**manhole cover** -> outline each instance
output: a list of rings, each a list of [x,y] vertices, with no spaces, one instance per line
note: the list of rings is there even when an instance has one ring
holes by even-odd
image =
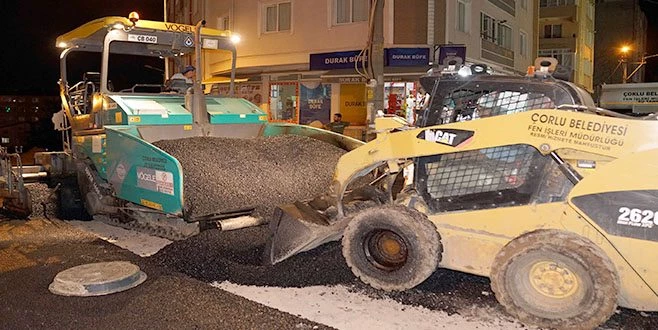
[[[67,296],[94,296],[105,295],[122,291],[135,287],[145,281],[147,277],[145,273],[141,271],[139,267],[129,262],[121,261],[113,261],[80,265],[63,271],[57,274],[49,287],[50,291],[55,294]]]

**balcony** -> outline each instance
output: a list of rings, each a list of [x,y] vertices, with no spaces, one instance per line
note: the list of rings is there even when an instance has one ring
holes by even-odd
[[[574,50],[576,49],[576,37],[550,38],[541,38],[540,36],[539,43],[539,49],[566,49],[566,48]]]
[[[485,59],[493,61],[502,65],[510,67],[514,67],[514,51],[504,48],[496,44],[488,39],[481,39],[481,57]]]
[[[576,22],[577,18],[577,5],[563,5],[565,6],[549,7],[544,7],[540,8],[539,13],[539,19],[546,19],[551,18],[555,19],[557,18],[569,20],[572,22]]]
[[[513,16],[515,16],[516,1],[514,0],[489,0],[489,2],[503,10]]]

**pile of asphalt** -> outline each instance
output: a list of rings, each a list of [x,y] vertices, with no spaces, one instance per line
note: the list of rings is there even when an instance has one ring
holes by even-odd
[[[32,203],[32,213],[30,218],[37,218],[44,217],[48,219],[56,219],[58,214],[57,197],[56,191],[48,187],[48,185],[44,183],[31,183],[24,185],[29,192]]]
[[[307,137],[291,135],[245,139],[213,137],[198,137],[160,141],[153,143],[180,161],[183,171],[185,205],[190,215],[197,216],[240,209],[253,206],[266,219],[277,205],[312,198],[327,191],[330,186],[335,166],[339,158],[345,151],[332,145]]]
[[[289,287],[303,287],[317,285],[352,284],[357,281],[345,263],[340,251],[340,245],[336,243],[327,244],[307,253],[303,253],[272,266],[266,265],[263,261],[265,244],[270,232],[266,225],[232,231],[222,232],[215,230],[205,231],[195,236],[182,241],[177,241],[165,247],[150,258],[160,265],[170,268],[206,282],[222,281],[226,280],[238,284]]]
[[[262,226],[227,232],[207,231],[182,241],[174,242],[149,258],[154,263],[208,283],[227,281],[238,284],[249,285],[287,287],[305,287],[317,285],[343,285],[355,292],[359,292],[375,299],[392,299],[405,305],[420,306],[435,311],[443,311],[450,315],[458,314],[467,318],[482,319],[482,310],[488,310],[493,315],[507,315],[508,320],[514,320],[495,299],[488,278],[440,268],[424,282],[415,288],[401,292],[387,292],[370,287],[354,276],[347,266],[341,252],[340,242],[332,242],[310,251],[299,254],[273,266],[265,265],[262,260],[265,243],[270,233],[267,227]],[[654,329],[658,327],[658,313],[647,313],[620,308],[601,329]]]
[[[305,287],[317,285],[345,285],[356,291],[374,298],[390,298],[407,305],[420,306],[433,310],[440,310],[450,314],[459,313],[466,306],[476,305],[485,306],[502,310],[496,301],[486,278],[447,270],[439,270],[427,280],[416,288],[402,292],[387,292],[375,289],[361,282],[348,268],[342,255],[340,242],[332,242],[310,251],[299,254],[273,266],[265,264],[262,258],[266,241],[270,233],[268,227],[262,226],[226,232],[214,231],[206,231],[196,236],[170,244],[149,258],[158,264],[209,283],[227,281],[238,284],[249,285],[288,287]]]

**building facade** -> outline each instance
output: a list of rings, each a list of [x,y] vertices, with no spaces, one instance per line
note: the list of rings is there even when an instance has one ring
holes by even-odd
[[[363,64],[367,61],[362,52],[369,42],[371,0],[167,0],[167,20],[182,23],[193,24],[205,17],[208,26],[233,31],[241,36],[237,59],[238,95],[250,100],[268,111],[270,120],[305,124],[316,123],[327,123],[333,113],[341,113],[350,124],[345,133],[360,138],[366,123],[367,90]],[[384,107],[390,113],[405,109],[407,99],[415,98],[420,90],[418,78],[434,65],[439,64],[441,49],[452,46],[465,48],[465,61],[486,64],[499,73],[510,74],[523,74],[536,57],[537,43],[533,36],[537,33],[538,2],[534,0],[394,0],[385,2],[383,13],[385,102]],[[230,63],[222,58],[206,58],[203,63],[206,82],[218,81],[228,73]],[[228,86],[218,82],[211,87],[210,93],[227,93]]]
[[[620,52],[620,48],[627,45],[630,49],[626,57],[629,75],[635,68],[640,59],[646,53],[647,31],[647,19],[640,7],[639,0],[596,0],[596,49],[595,64],[597,69],[594,76],[595,85],[622,83],[623,69],[621,60],[624,55]],[[640,68],[627,82],[644,82],[644,68]]]
[[[9,147],[11,152],[16,147],[22,148],[26,150],[34,146],[54,148],[61,144],[57,137],[58,133],[54,130],[51,120],[53,113],[57,112],[61,107],[59,97],[52,96],[0,95],[0,144],[4,147]],[[33,134],[36,132],[42,132],[39,134]]]
[[[539,19],[539,56],[549,56],[558,59],[558,63],[568,70],[569,80],[584,88],[590,92],[594,91],[593,76],[594,78],[595,40],[594,36],[595,28],[595,8],[593,0],[540,0]]]

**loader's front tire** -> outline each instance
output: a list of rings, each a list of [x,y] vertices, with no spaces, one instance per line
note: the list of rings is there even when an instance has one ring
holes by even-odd
[[[590,241],[578,235],[556,230],[542,230],[527,234],[511,241],[499,252],[493,263],[491,273],[491,285],[497,299],[509,313],[522,321],[544,328],[571,329],[593,329],[608,319],[615,312],[618,293],[618,280],[614,266],[602,250]]]
[[[342,239],[342,250],[344,258],[354,274],[367,284],[375,288],[390,291],[400,291],[412,288],[423,282],[436,270],[441,259],[442,247],[439,234],[433,224],[422,214],[417,211],[401,206],[386,205],[367,209],[357,213],[347,226]]]

